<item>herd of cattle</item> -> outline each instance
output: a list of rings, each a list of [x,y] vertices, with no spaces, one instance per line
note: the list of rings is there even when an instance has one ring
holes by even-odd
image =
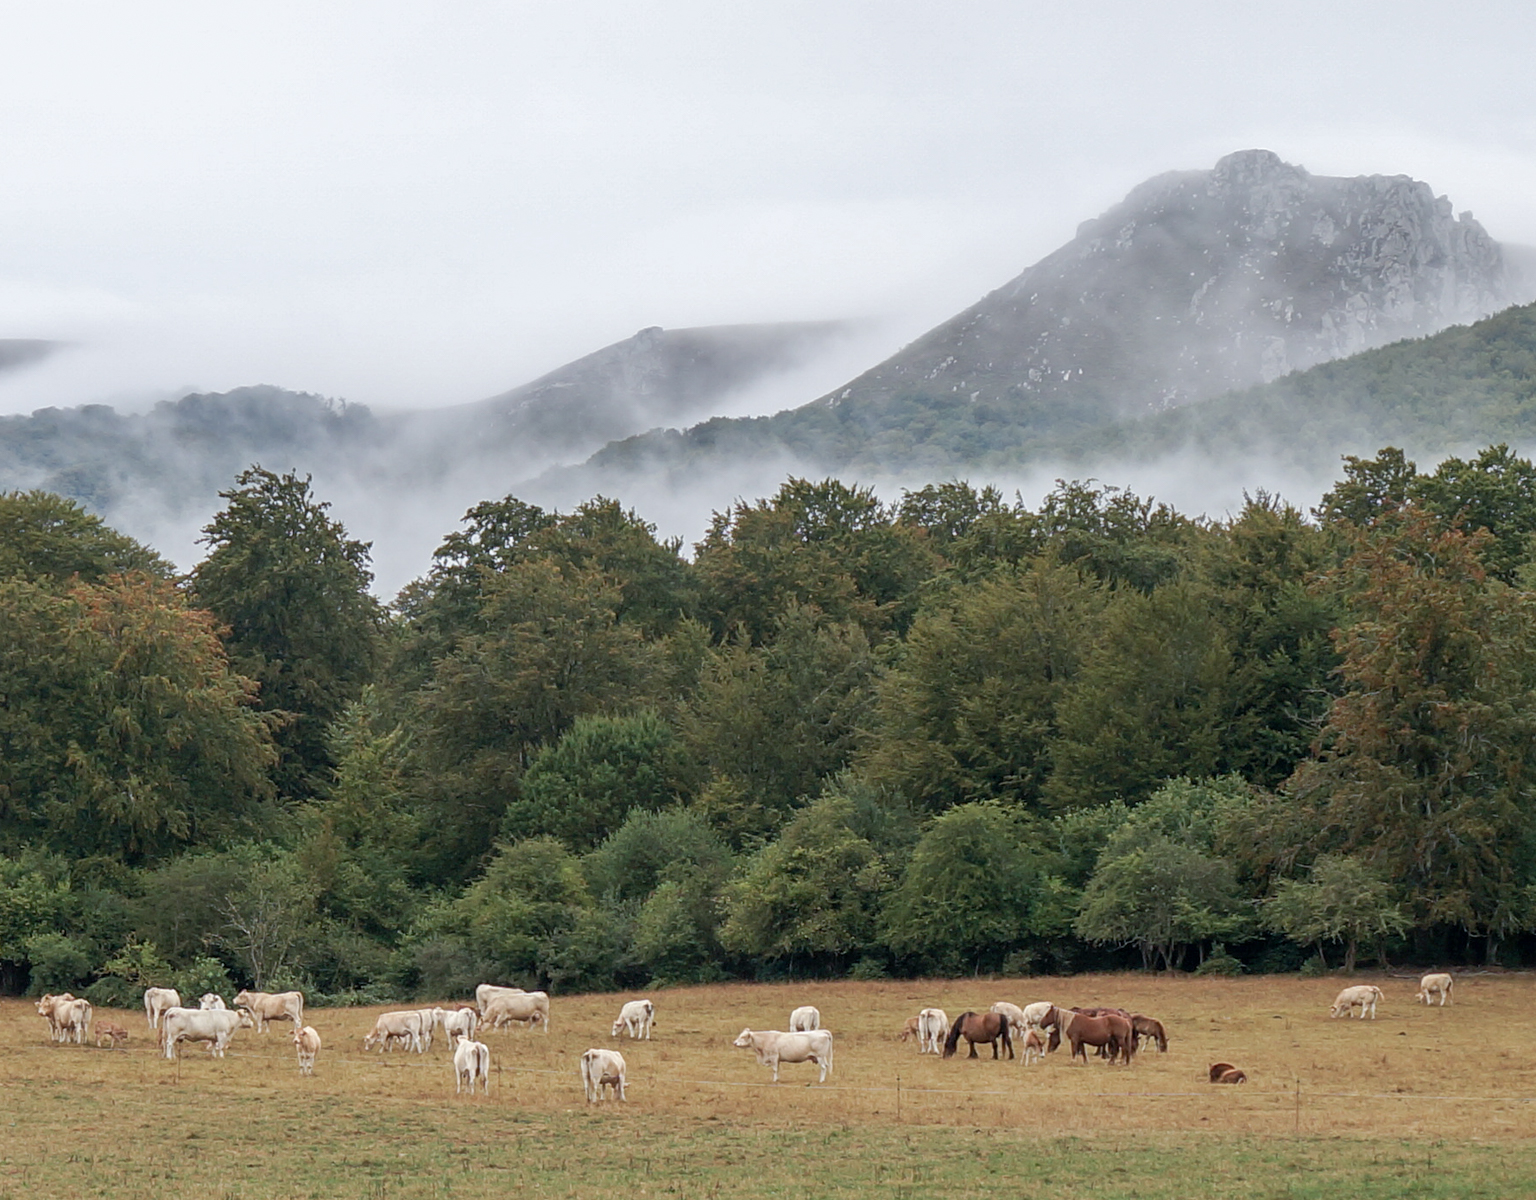
[[[1074,1059],[1095,1046],[1100,1056],[1129,1065],[1144,1039],[1166,1052],[1170,1041],[1160,1020],[1118,1008],[1063,1008],[1044,1000],[1021,1006],[1000,1000],[985,1014],[967,1011],[951,1022],[942,1008],[926,1007],[905,1023],[900,1040],[917,1039],[919,1052],[952,1057],[964,1036],[975,1059],[979,1043],[990,1043],[994,1059],[1000,1058],[999,1044],[1012,1059],[1017,1043],[1025,1066],[1068,1040]],[[476,1005],[391,1011],[380,1014],[363,1042],[364,1050],[405,1050],[425,1054],[439,1028],[454,1047],[455,1092],[489,1090],[490,1050],[475,1034],[518,1024],[549,1030],[550,1007],[547,993],[482,983],[476,990]],[[198,1008],[184,1007],[174,988],[148,988],[143,995],[146,1020],[166,1058],[175,1059],[182,1043],[205,1042],[212,1056],[222,1058],[237,1029],[264,1031],[271,1021],[291,1021],[300,1074],[311,1075],[322,1044],[318,1031],[304,1023],[302,992],[269,993],[245,990],[236,995],[231,1008],[213,992],[201,996]],[[823,1083],[833,1066],[834,1040],[814,1006],[802,1006],[791,1011],[788,1031],[743,1029],[732,1045],[754,1051],[757,1062],[770,1068],[776,1084],[781,1063],[817,1065]],[[82,1043],[91,1034],[94,1013],[89,1001],[66,994],[41,996],[36,1011],[48,1020],[52,1041]],[[581,1054],[580,1073],[587,1101],[596,1102],[609,1093],[624,1101],[628,1066],[619,1051],[596,1047]],[[1374,1016],[1384,993],[1376,985],[1355,985],[1338,992],[1329,1016]],[[650,1040],[656,1015],[652,1000],[625,1002],[610,1034]],[[1450,1001],[1454,981],[1448,973],[1424,975],[1414,999],[1428,1005],[1437,998],[1441,1007]],[[1247,1073],[1230,1063],[1218,1061],[1208,1068],[1211,1083],[1246,1083]],[[104,1020],[94,1023],[97,1045],[119,1046],[130,1036],[122,1027]]]

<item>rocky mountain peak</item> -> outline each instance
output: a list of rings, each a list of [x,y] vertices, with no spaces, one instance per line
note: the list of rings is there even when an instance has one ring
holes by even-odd
[[[1248,149],[1224,156],[1210,171],[1174,171],[1145,182],[1103,215],[1082,225],[1073,241],[828,398],[824,403],[949,400],[999,406],[999,419],[1050,428],[1073,427],[1188,403],[1389,342],[1477,319],[1515,302],[1501,249],[1468,212],[1455,216],[1449,200],[1409,176],[1318,177],[1265,149]]]

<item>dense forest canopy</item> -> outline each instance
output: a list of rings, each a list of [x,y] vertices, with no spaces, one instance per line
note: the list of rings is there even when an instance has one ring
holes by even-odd
[[[41,492],[0,495],[0,986],[77,991],[117,1003],[151,982],[190,988],[291,985],[333,1000],[460,994],[487,979],[573,991],[740,977],[1044,971],[1113,965],[1209,970],[1314,970],[1367,958],[1520,960],[1536,946],[1536,467],[1497,445],[1424,474],[1397,449],[1353,459],[1313,514],[1261,493],[1228,520],[1204,520],[1096,481],[1062,482],[1037,509],[956,480],[906,493],[896,505],[836,480],[788,479],[773,496],[718,512],[690,556],[619,501],[599,496],[563,514],[509,497],[477,504],[388,611],[370,598],[369,547],[350,538],[304,478],[253,469],[239,476],[206,532],[207,557],[185,578],[69,501]]]

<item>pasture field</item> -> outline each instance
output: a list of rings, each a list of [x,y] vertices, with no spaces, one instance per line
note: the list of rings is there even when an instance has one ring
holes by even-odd
[[[360,1047],[378,1009],[311,1009],[305,1016],[325,1040],[313,1078],[299,1076],[289,1033],[241,1031],[222,1062],[191,1048],[178,1064],[158,1058],[141,1012],[97,1012],[131,1030],[126,1050],[52,1045],[31,1001],[0,1000],[0,1198],[197,1196],[205,1200],[643,1196],[1138,1197],[1503,1197],[1536,1194],[1536,1052],[1528,1035],[1536,978],[1514,975],[1458,977],[1454,1005],[1427,1009],[1412,1002],[1415,980],[1359,975],[1387,993],[1375,1022],[1327,1017],[1339,980],[1161,978],[1128,974],[1028,980],[731,985],[655,991],[657,1030],[651,1043],[611,1039],[609,1028],[625,995],[553,997],[552,1031],[487,1034],[493,1060],[490,1096],[455,1097],[450,1056],[440,1039],[427,1055],[365,1053]],[[1145,1047],[1132,1067],[1069,1063],[1065,1049],[1028,1068],[1009,1060],[927,1057],[896,1039],[904,1019],[926,1005],[982,1011],[997,999],[1122,1006],[1161,1018],[1171,1034],[1167,1055]],[[815,1003],[836,1038],[835,1067],[823,1086],[812,1064],[784,1065],[779,1086],[733,1039],[742,1028],[784,1028],[792,1006]],[[576,1062],[588,1046],[619,1046],[629,1063],[630,1103],[584,1104]],[[1206,1083],[1206,1065],[1220,1059],[1242,1066],[1251,1083],[1227,1088]]]

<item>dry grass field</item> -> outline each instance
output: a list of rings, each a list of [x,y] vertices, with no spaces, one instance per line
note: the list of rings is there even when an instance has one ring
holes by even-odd
[[[98,1012],[131,1030],[126,1050],[52,1045],[31,1001],[0,1001],[5,1111],[0,1114],[0,1197],[196,1195],[207,1200],[264,1200],[269,1197],[666,1196],[1190,1196],[1508,1196],[1536,1194],[1536,1168],[1528,1164],[1536,1127],[1536,1055],[1528,1036],[1536,979],[1510,975],[1459,977],[1452,1007],[1416,1006],[1413,980],[1361,976],[1387,992],[1375,1022],[1327,1017],[1338,981],[1275,977],[1226,980],[1117,975],[1031,980],[738,985],[657,991],[654,1040],[617,1043],[608,1030],[624,995],[554,997],[551,1032],[491,1034],[492,1082],[489,1097],[455,1097],[450,1056],[440,1040],[427,1055],[364,1053],[361,1043],[378,1009],[311,1010],[307,1017],[326,1041],[313,1078],[300,1078],[288,1033],[241,1031],[224,1061],[190,1049],[177,1064],[157,1056],[141,1013]],[[896,1039],[904,1019],[926,1005],[983,1011],[996,999],[1118,1005],[1159,1017],[1171,1033],[1168,1054],[1145,1048],[1131,1068],[1069,1063],[1065,1049],[1028,1068],[1007,1060],[926,1057]],[[783,1066],[780,1085],[732,1040],[743,1027],[784,1028],[792,1006],[815,1003],[836,1037],[835,1068],[823,1086],[811,1064]],[[629,1061],[630,1103],[586,1106],[576,1070],[583,1049],[617,1044]],[[1220,1059],[1242,1066],[1251,1083],[1223,1088],[1206,1083],[1206,1065]]]

